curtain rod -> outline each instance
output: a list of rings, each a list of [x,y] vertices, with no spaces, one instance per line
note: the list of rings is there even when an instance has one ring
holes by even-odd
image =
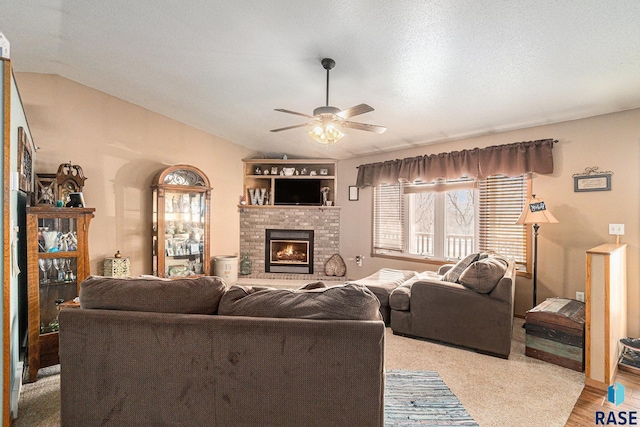
[[[461,152],[475,150],[477,149],[480,150],[487,148],[491,148],[516,144],[521,144],[541,142],[545,142],[549,141],[554,144],[560,141],[556,139],[548,138],[546,139],[537,140],[531,141],[523,141],[519,142],[496,145],[494,145],[482,148],[476,147],[469,149],[457,150],[449,152],[443,152],[435,154],[429,154],[428,156],[434,155],[447,154],[457,152]],[[397,161],[401,161],[412,158],[419,157],[427,156],[427,154],[421,155],[411,157],[407,157],[403,159],[388,160],[379,162],[372,163],[356,166],[356,169],[358,169],[362,166],[365,166],[373,164]]]

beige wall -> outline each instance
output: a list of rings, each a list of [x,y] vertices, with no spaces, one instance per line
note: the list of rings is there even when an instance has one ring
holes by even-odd
[[[89,239],[92,274],[102,274],[103,257],[112,256],[118,249],[123,255],[131,257],[133,275],[151,274],[151,181],[157,173],[168,166],[181,163],[194,165],[206,173],[212,185],[211,244],[211,255],[237,254],[239,246],[239,221],[237,204],[242,191],[242,158],[252,155],[250,150],[98,91],[58,76],[28,73],[17,73],[16,78],[31,129],[34,142],[39,148],[35,170],[39,173],[56,173],[59,164],[70,161],[81,166],[87,179],[84,189],[86,205],[97,208],[91,224]]]
[[[96,208],[96,217],[91,224],[90,241],[91,272],[101,274],[103,258],[118,250],[132,258],[132,274],[147,274],[151,272],[150,244],[151,181],[155,174],[167,166],[179,163],[194,164],[207,174],[213,185],[211,227],[212,234],[211,255],[237,254],[239,246],[238,198],[242,191],[242,159],[253,154],[250,150],[87,87],[57,76],[18,72],[16,76],[35,144],[41,147],[37,155],[36,172],[55,172],[60,163],[69,161],[81,165],[88,179],[84,191],[86,203]],[[360,190],[360,201],[347,201],[347,187],[354,183],[359,164],[398,158],[551,137],[559,140],[554,149],[555,173],[549,176],[534,176],[533,192],[543,198],[560,223],[541,226],[539,241],[538,300],[553,296],[575,297],[575,291],[584,291],[586,249],[614,240],[608,233],[608,223],[625,223],[626,235],[621,239],[628,244],[628,280],[629,335],[640,336],[640,109],[620,113],[432,145],[338,162],[341,187],[337,193],[337,204],[341,207],[341,253],[348,265],[348,275],[353,278],[363,277],[383,267],[434,271],[438,266],[370,257],[372,192],[370,188]],[[592,166],[613,171],[612,192],[574,193],[572,175]],[[531,280],[519,277],[516,289],[516,313],[522,315],[531,306]],[[353,259],[358,253],[365,256],[363,267],[357,267]]]
[[[549,176],[534,175],[533,192],[544,200],[560,223],[541,225],[539,237],[538,284],[538,301],[554,296],[575,298],[575,291],[585,291],[586,250],[604,243],[616,242],[614,236],[608,236],[608,223],[625,223],[625,234],[621,240],[628,244],[628,331],[631,336],[640,336],[640,108],[629,111],[590,118],[432,145],[342,161],[338,165],[340,180],[343,186],[338,193],[338,204],[343,206],[341,220],[341,253],[347,262],[349,276],[355,278],[363,277],[383,267],[434,271],[438,266],[371,257],[371,222],[372,188],[361,189],[359,201],[347,201],[347,186],[355,183],[358,164],[493,145],[548,138],[560,140],[554,147],[555,172]],[[613,172],[611,191],[574,193],[572,175],[593,166]],[[531,280],[518,276],[516,290],[516,314],[523,315],[531,306]],[[358,254],[365,255],[364,266],[357,267],[353,259]],[[349,144],[347,137],[341,143]]]

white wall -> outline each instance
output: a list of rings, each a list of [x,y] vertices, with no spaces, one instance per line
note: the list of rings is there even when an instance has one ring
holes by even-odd
[[[549,209],[559,219],[559,224],[543,224],[540,229],[538,263],[538,302],[553,296],[575,298],[575,291],[585,291],[586,250],[604,243],[616,241],[614,237],[608,235],[608,223],[624,223],[626,229],[622,241],[629,245],[628,331],[633,337],[640,334],[640,169],[640,109],[572,121],[437,144],[340,161],[338,167],[342,187],[338,194],[338,205],[343,206],[341,220],[341,253],[347,262],[349,277],[363,277],[383,267],[434,271],[438,267],[433,265],[371,257],[372,221],[372,188],[360,189],[360,200],[356,202],[347,200],[347,186],[355,184],[358,165],[373,162],[480,147],[549,138],[560,140],[554,147],[554,174],[547,176],[533,175],[533,192],[544,199]],[[573,175],[593,166],[613,172],[611,191],[597,192],[573,192]],[[531,280],[518,276],[516,288],[516,314],[523,315],[531,306]],[[366,256],[363,267],[356,267],[353,257],[359,254]],[[348,137],[340,142],[348,145]]]

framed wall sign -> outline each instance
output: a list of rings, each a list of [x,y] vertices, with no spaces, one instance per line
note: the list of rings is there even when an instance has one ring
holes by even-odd
[[[586,168],[585,172],[573,175],[574,181],[574,192],[611,191],[611,181],[612,171],[599,171],[597,165],[596,167]]]
[[[359,199],[359,191],[358,187],[354,186],[349,186],[349,201],[358,201]]]
[[[19,189],[27,193],[32,193],[34,190],[33,154],[32,143],[27,133],[23,127],[18,127],[18,157]]]

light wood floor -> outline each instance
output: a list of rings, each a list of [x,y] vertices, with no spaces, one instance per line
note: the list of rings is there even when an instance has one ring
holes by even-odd
[[[566,424],[569,427],[582,427],[591,425],[595,425],[595,417],[596,411],[603,411],[606,418],[609,412],[632,411],[636,411],[640,412],[640,375],[619,370],[616,381],[625,386],[625,401],[617,407],[613,404],[607,401],[607,392],[585,386]]]

